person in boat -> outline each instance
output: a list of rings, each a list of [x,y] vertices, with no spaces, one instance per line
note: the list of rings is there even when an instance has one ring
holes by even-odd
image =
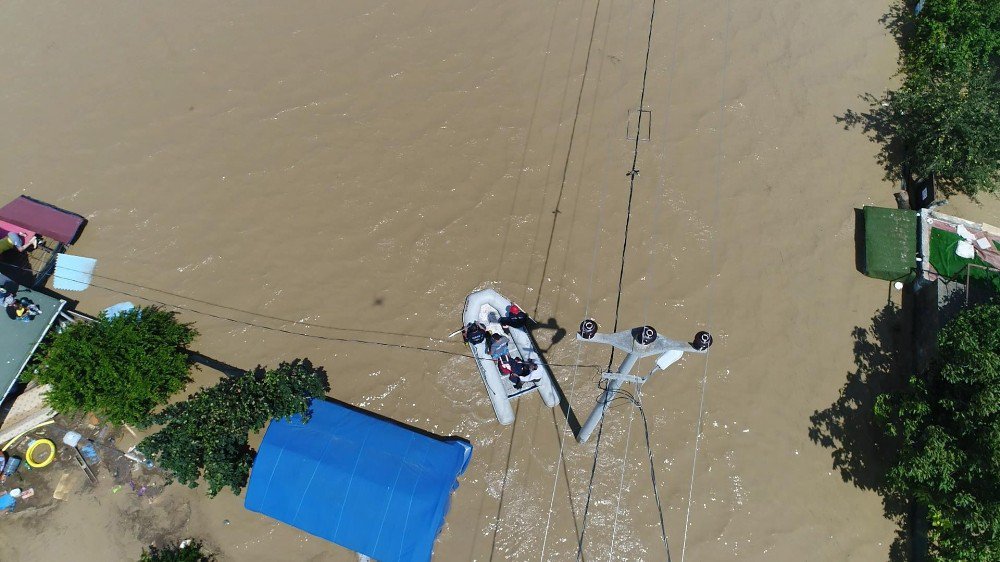
[[[520,309],[517,305],[512,303],[511,305],[507,307],[507,314],[499,319],[499,323],[504,327],[523,328],[529,319],[527,313]]]
[[[500,333],[494,332],[489,334],[487,350],[491,358],[499,360],[500,358],[508,355],[509,338]]]
[[[36,246],[38,242],[37,237],[31,237],[31,239],[26,241],[27,233],[23,232],[16,233],[14,232],[8,232],[6,236],[0,241],[0,254],[4,253],[9,250],[15,249],[19,252],[23,252]]]
[[[537,368],[537,364],[533,360],[525,361],[519,357],[511,358],[505,355],[497,360],[498,367],[501,373],[507,376],[513,384],[515,389],[520,389],[523,385],[522,379],[530,375]]]
[[[484,342],[488,336],[485,326],[479,322],[471,322],[462,329],[463,341],[475,345]]]

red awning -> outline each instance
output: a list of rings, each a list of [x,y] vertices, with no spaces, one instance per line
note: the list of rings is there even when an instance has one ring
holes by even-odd
[[[23,195],[0,208],[0,220],[20,226],[57,241],[67,244],[73,243],[76,239],[86,221],[82,216],[66,211]]]

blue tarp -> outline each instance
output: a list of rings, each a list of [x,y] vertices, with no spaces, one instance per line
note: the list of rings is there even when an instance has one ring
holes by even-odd
[[[270,422],[253,466],[246,493],[245,507],[383,562],[430,560],[434,542],[443,524],[452,491],[458,486],[457,477],[465,471],[473,449],[467,441],[456,438],[440,438],[343,404],[316,400],[311,404],[312,418],[304,424],[299,416]]]

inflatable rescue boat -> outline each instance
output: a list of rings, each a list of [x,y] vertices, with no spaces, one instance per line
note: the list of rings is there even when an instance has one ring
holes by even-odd
[[[548,365],[542,359],[526,327],[519,327],[501,324],[501,319],[507,315],[513,303],[491,288],[471,293],[467,298],[463,316],[463,326],[467,327],[471,324],[482,326],[487,333],[485,341],[479,338],[468,338],[467,342],[472,352],[499,422],[505,426],[514,422],[512,400],[537,391],[548,408],[556,406],[559,401]],[[499,334],[509,338],[507,352],[511,360],[519,359],[535,365],[534,370],[520,378],[520,389],[515,384],[508,375],[501,372],[498,361],[490,356],[488,348],[492,334]]]

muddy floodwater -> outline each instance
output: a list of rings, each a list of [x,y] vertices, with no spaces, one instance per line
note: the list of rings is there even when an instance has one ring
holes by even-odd
[[[576,417],[587,417],[611,350],[577,344],[572,334],[588,315],[608,330],[650,324],[669,337],[687,341],[698,329],[712,332],[716,342],[707,356],[690,355],[646,383],[642,396],[671,560],[886,560],[897,530],[874,491],[834,466],[836,450],[809,439],[818,413],[831,412],[855,363],[856,335],[894,294],[885,285],[855,270],[855,207],[895,204],[874,157],[879,147],[835,118],[865,105],[857,96],[890,88],[897,47],[879,19],[889,8],[878,2],[723,1],[341,2],[8,2],[0,7],[0,188],[6,198],[25,193],[85,215],[90,221],[73,252],[99,260],[95,286],[73,297],[90,314],[121,300],[174,307],[201,332],[195,349],[213,359],[243,369],[303,357],[327,368],[334,397],[437,434],[463,436],[476,448],[435,549],[435,560],[575,560],[581,540],[585,560],[666,560],[641,414],[629,399],[614,401],[598,438],[577,445],[561,410],[546,408],[536,394],[517,401],[514,425],[498,425],[474,364],[447,335],[459,327],[464,296],[490,285],[519,303],[540,323],[536,336]],[[241,497],[174,486],[151,502],[99,491],[74,495],[44,514],[0,521],[3,560],[53,559],[132,560],[157,537],[199,537],[225,560],[353,560],[353,553],[243,509]],[[214,382],[220,373],[203,367],[191,388]]]

